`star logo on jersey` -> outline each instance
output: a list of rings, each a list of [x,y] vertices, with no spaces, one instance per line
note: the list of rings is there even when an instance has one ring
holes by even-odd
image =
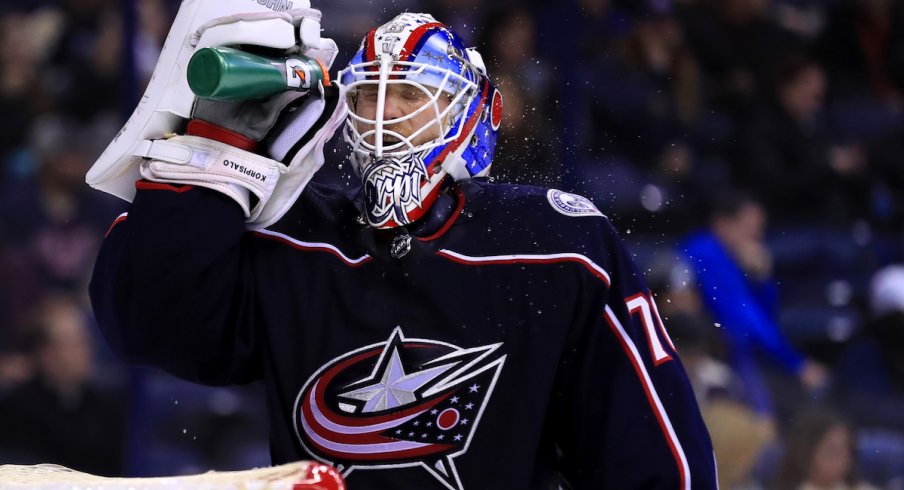
[[[556,189],[550,189],[547,193],[547,198],[554,209],[560,213],[569,216],[604,216],[589,199],[579,195],[567,193]]]
[[[329,362],[310,378],[299,393],[294,408],[296,432],[302,444],[316,459],[335,466],[346,476],[357,470],[390,470],[420,465],[449,490],[464,490],[453,459],[466,453],[494,387],[506,357],[499,352],[501,343],[471,348],[463,348],[447,343],[423,339],[406,339],[400,327],[396,327],[387,341],[363,347]]]

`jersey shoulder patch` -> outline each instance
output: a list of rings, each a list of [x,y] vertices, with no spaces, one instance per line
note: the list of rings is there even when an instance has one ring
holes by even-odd
[[[548,189],[546,196],[554,210],[562,214],[568,216],[595,216],[606,217],[595,206],[590,200],[582,196],[555,189]]]

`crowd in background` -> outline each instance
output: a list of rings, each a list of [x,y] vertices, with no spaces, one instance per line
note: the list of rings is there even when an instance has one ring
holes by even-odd
[[[570,0],[566,1],[390,0],[314,2],[324,13],[324,34],[339,42],[338,67],[351,57],[365,31],[403,10],[425,10],[454,28],[480,50],[504,97],[504,117],[492,175],[498,181],[557,187],[589,196],[620,230],[652,286],[659,309],[691,377],[714,442],[723,489],[904,488],[904,164],[904,3],[900,0]],[[92,265],[106,229],[127,204],[84,185],[85,173],[130,113],[149,78],[179,2],[173,0],[34,0],[0,5],[0,349],[0,463],[54,462],[97,474],[142,476],[267,465],[266,427],[256,387],[203,389],[152,371],[123,366],[110,356],[94,326],[86,291]],[[338,139],[319,178],[334,185],[355,186]]]

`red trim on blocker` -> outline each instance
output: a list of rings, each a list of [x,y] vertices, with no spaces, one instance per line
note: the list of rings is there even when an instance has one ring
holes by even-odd
[[[368,262],[373,258],[366,254],[356,259],[349,258],[342,253],[339,249],[332,245],[325,243],[315,243],[303,242],[280,233],[267,230],[258,230],[251,233],[260,238],[274,241],[288,245],[296,249],[306,251],[316,251],[327,252],[333,255],[350,267],[358,267]]]
[[[571,253],[536,255],[511,255],[476,257],[468,256],[449,250],[444,249],[436,252],[436,254],[460,264],[475,266],[483,265],[516,264],[534,263],[539,264],[564,263],[570,262],[581,264],[592,274],[603,281],[608,286],[612,285],[608,273],[588,258],[582,255]]]
[[[185,185],[161,183],[142,180],[138,180],[135,184],[136,189],[143,190],[160,190],[181,193],[186,192],[196,187],[192,185]]]
[[[675,460],[680,477],[680,489],[685,490],[690,490],[689,467],[686,458],[669,419],[663,407],[650,378],[640,358],[640,354],[609,306],[608,305],[604,316],[613,333],[624,351],[640,381],[649,404],[656,417],[668,446]]]
[[[224,143],[242,150],[252,152],[257,150],[258,142],[239,133],[209,122],[198,119],[193,119],[187,125],[186,132],[188,135],[201,137]]]

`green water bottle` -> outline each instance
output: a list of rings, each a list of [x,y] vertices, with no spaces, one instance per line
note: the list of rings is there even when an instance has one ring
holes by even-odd
[[[187,68],[187,80],[192,91],[199,97],[220,100],[242,100],[264,98],[286,91],[307,91],[321,83],[327,87],[330,83],[328,71],[318,60],[299,54],[280,59],[273,59],[227,47],[200,48],[191,58]]]

